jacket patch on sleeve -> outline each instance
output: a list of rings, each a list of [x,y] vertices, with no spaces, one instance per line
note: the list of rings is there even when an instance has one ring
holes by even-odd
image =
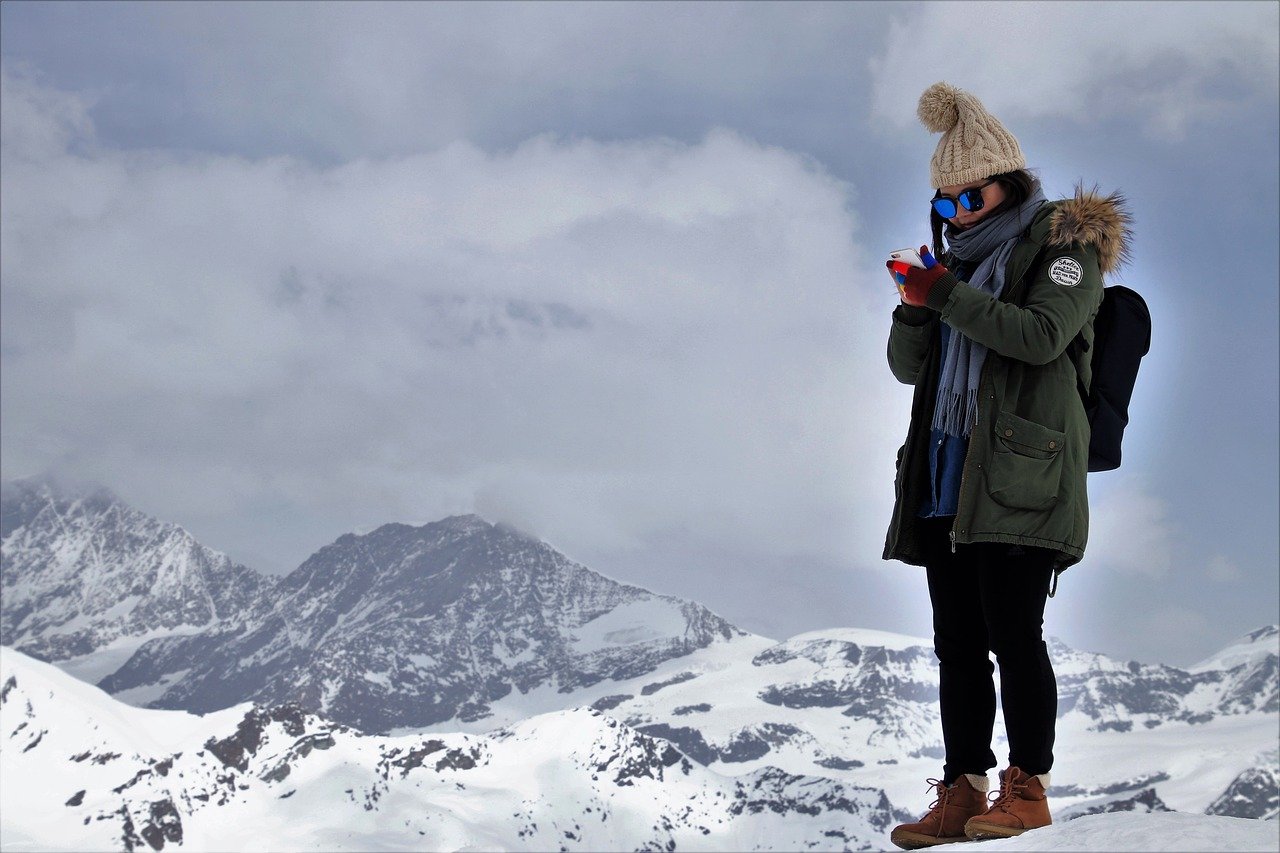
[[[1080,283],[1083,277],[1083,269],[1081,264],[1073,258],[1067,257],[1060,257],[1051,264],[1048,275],[1051,281],[1057,284],[1065,286],[1074,286]]]

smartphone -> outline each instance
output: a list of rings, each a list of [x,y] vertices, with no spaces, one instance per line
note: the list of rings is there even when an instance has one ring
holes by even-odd
[[[922,268],[926,266],[919,254],[918,248],[905,248],[890,252],[889,259],[915,267]]]

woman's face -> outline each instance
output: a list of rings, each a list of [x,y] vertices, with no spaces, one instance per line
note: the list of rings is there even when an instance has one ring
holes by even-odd
[[[1002,184],[997,182],[990,184],[981,190],[984,205],[981,210],[975,212],[967,210],[961,205],[957,204],[957,215],[947,220],[956,230],[963,230],[974,225],[1002,204],[1007,196]],[[943,195],[955,198],[964,190],[981,186],[991,179],[984,178],[966,183],[941,187],[938,191]]]

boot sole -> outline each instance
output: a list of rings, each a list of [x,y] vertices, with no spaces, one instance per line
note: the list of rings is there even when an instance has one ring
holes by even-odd
[[[1022,834],[1027,830],[985,823],[976,823],[971,821],[964,826],[965,834],[969,840],[979,840],[1014,837]]]
[[[901,849],[912,850],[952,843],[967,842],[971,839],[965,835],[941,837],[908,831],[893,831],[889,840]]]

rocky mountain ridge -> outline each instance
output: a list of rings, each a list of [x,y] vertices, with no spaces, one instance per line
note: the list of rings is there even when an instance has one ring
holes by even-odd
[[[44,664],[4,648],[0,673],[0,755],[6,775],[29,782],[0,788],[0,805],[6,842],[69,849],[460,849],[476,845],[519,850],[682,849],[867,849],[907,815],[894,810],[881,790],[767,769],[733,778],[702,768],[665,741],[644,735],[597,711],[579,709],[541,715],[484,735],[367,736],[291,706],[241,706],[206,717],[128,707]]]
[[[364,535],[344,534],[272,584],[245,570],[231,575],[217,602],[237,605],[193,612],[186,598],[164,597],[165,578],[223,577],[201,572],[213,559],[190,560],[158,579],[152,565],[169,566],[178,547],[200,548],[179,528],[149,519],[104,491],[85,497],[52,496],[43,484],[18,484],[8,491],[18,499],[6,507],[4,620],[13,646],[85,676],[134,704],[206,712],[249,701],[267,704],[294,703],[370,732],[487,717],[491,703],[509,695],[551,691],[563,695],[590,684],[649,672],[664,662],[744,633],[700,605],[615,581],[570,560],[535,538],[469,514],[419,526],[388,523]],[[87,674],[85,658],[111,663]],[[92,605],[76,591],[92,588]],[[101,553],[115,555],[105,571]]]
[[[129,507],[107,489],[69,490],[46,478],[5,482],[0,507],[0,592],[0,641],[45,660],[84,659],[114,647],[117,659],[147,638],[206,631],[227,620],[236,621],[255,611],[271,582],[266,577],[201,544],[179,526],[159,521]]]
[[[721,774],[738,775],[776,766],[787,773],[885,789],[894,802],[913,803],[910,780],[936,774],[942,754],[936,663],[928,640],[861,629],[837,629],[800,635],[781,642],[744,633],[701,606],[619,583],[580,566],[532,537],[469,514],[418,527],[391,523],[363,535],[347,534],[320,550],[239,615],[189,633],[150,638],[99,683],[133,704],[211,712],[250,701],[266,708],[289,703],[366,732],[483,733],[538,715],[588,706],[677,747],[686,758]],[[1060,731],[1093,749],[1113,738],[1148,731],[1160,755],[1107,765],[1103,779],[1059,775],[1076,808],[1205,808],[1170,770],[1181,737],[1230,776],[1212,793],[1235,815],[1263,816],[1276,807],[1264,794],[1276,762],[1253,746],[1241,752],[1234,732],[1273,725],[1277,711],[1278,628],[1268,625],[1190,669],[1120,661],[1049,641],[1059,685]]]

